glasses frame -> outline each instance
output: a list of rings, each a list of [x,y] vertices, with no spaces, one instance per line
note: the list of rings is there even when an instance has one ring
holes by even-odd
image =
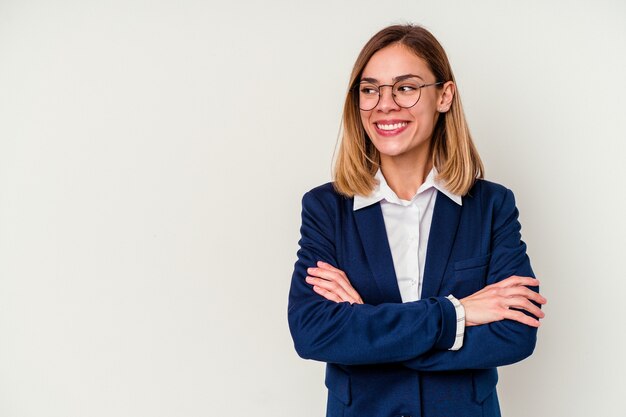
[[[432,83],[423,84],[418,86],[418,97],[414,104],[410,106],[404,106],[399,104],[396,100],[396,95],[393,93],[395,85],[406,81],[406,79],[396,81],[394,84],[385,84],[377,86],[378,90],[378,99],[375,105],[370,108],[366,109],[361,107],[360,93],[360,87],[363,82],[363,80],[354,86],[354,90],[357,96],[356,98],[358,101],[359,109],[363,111],[370,111],[376,108],[380,102],[382,87],[391,87],[392,97],[395,104],[401,108],[412,108],[420,101],[422,88],[427,87],[440,85],[445,83],[445,81],[439,81]]]

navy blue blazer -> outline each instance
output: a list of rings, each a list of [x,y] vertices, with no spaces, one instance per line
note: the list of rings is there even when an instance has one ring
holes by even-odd
[[[511,275],[534,276],[521,234],[513,193],[501,185],[478,179],[460,206],[441,193],[437,194],[428,244],[421,300],[402,304],[380,205],[375,204],[353,212],[353,199],[336,194],[331,182],[311,190],[303,196],[301,236],[289,296],[288,320],[296,351],[303,358],[327,362],[325,383],[328,389],[327,417],[484,417],[501,416],[496,391],[497,374],[496,367],[520,361],[533,353],[537,329],[509,319],[466,329],[463,347],[457,351],[448,351],[455,339],[456,321],[454,306],[445,297],[450,294],[460,299]],[[319,260],[327,262],[344,271],[366,304],[335,303],[317,295],[305,281],[307,267],[314,267]]]

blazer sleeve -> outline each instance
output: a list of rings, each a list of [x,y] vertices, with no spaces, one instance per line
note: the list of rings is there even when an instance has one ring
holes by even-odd
[[[319,296],[305,280],[308,267],[314,267],[319,259],[337,266],[337,260],[335,244],[341,232],[337,196],[329,192],[317,198],[313,190],[303,196],[301,236],[289,294],[288,317],[289,326],[297,353],[304,358],[339,364],[352,365],[400,362],[419,356],[433,349],[447,349],[454,344],[456,325],[456,317],[453,304],[444,297],[435,297],[409,303],[388,303],[377,305],[352,305],[347,302],[336,303]]]
[[[457,351],[432,351],[404,362],[405,366],[415,370],[428,371],[442,371],[468,369],[484,369],[515,363],[531,355],[535,347],[536,342],[537,328],[507,319],[484,325],[466,327],[463,347]],[[500,207],[494,214],[491,248],[491,257],[487,280],[488,285],[497,282],[514,275],[535,277],[526,252],[526,245],[521,239],[519,218],[513,193],[507,189]],[[530,287],[538,293],[539,287]]]

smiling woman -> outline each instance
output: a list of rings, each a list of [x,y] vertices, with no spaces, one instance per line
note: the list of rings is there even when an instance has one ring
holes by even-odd
[[[482,180],[483,168],[467,126],[452,70],[442,47],[428,31],[415,25],[385,27],[366,44],[355,63],[344,107],[343,133],[336,163],[334,182],[313,189],[303,197],[301,237],[289,297],[289,323],[296,350],[302,357],[327,362],[326,385],[329,389],[327,416],[389,417],[402,416],[499,416],[496,367],[520,361],[532,353],[545,299],[540,294],[521,235],[513,193],[501,185]]]

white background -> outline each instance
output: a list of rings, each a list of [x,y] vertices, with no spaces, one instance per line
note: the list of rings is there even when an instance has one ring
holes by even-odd
[[[626,370],[624,355],[625,219],[626,2],[620,1],[307,1],[232,2],[123,0],[0,1],[0,417],[81,416],[322,416],[326,405],[322,364],[299,359],[293,349],[286,321],[287,294],[297,246],[301,195],[329,179],[344,93],[353,61],[367,38],[389,23],[422,23],[438,37],[449,54],[475,140],[486,165],[488,179],[505,184],[515,192],[531,260],[549,301],[535,354],[523,363],[501,369],[499,392],[504,416],[615,416],[622,412]]]

